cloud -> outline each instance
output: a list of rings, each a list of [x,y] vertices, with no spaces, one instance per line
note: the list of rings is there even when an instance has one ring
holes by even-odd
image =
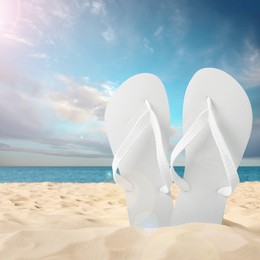
[[[107,82],[101,84],[101,86],[103,93],[107,96],[111,97],[115,91],[116,89],[117,84],[111,81],[107,81]]]
[[[176,137],[179,133],[179,129],[177,128],[178,127],[172,126],[170,128],[170,139],[172,137]]]
[[[143,42],[145,50],[146,50],[150,53],[152,53],[150,54],[154,53],[154,49],[150,46],[150,41],[146,38],[144,38]]]
[[[52,2],[45,0],[38,1],[30,0],[20,1],[21,10],[15,29],[11,28],[7,30],[1,39],[1,41],[7,41],[25,45],[29,47],[36,47],[44,43],[48,45],[53,45],[56,41],[66,37],[71,31],[81,15],[84,13],[84,8],[78,8],[74,1],[53,0]],[[96,3],[93,3],[93,10],[99,10],[100,6]],[[100,1],[92,1],[96,2]]]
[[[102,37],[105,39],[107,43],[111,44],[115,42],[116,38],[115,32],[114,31],[112,27],[110,25],[106,30],[101,33]]]
[[[78,9],[83,10],[88,10],[92,13],[96,15],[105,15],[107,12],[106,4],[105,1],[101,0],[75,0],[76,5]]]
[[[71,25],[73,25],[73,19],[75,15],[73,9],[70,7],[73,7],[67,4],[63,2],[65,1],[57,1],[57,0],[52,2],[52,8],[50,8],[49,13],[54,17],[57,19],[65,21],[65,20]]]
[[[260,49],[254,46],[251,42],[247,40],[246,43],[246,49],[242,57],[242,60],[243,68],[239,77],[239,78],[247,88],[258,87],[260,87]]]
[[[66,157],[73,157],[92,158],[111,158],[112,154],[110,153],[102,153],[96,152],[93,148],[91,152],[83,151],[78,151],[74,149],[75,150],[67,150],[63,148],[65,147],[61,147],[61,149],[52,149],[34,148],[22,147],[8,146],[10,145],[2,146],[0,144],[0,151],[13,152],[18,152],[29,153],[47,155],[57,156]]]
[[[52,136],[46,137],[46,138],[39,141],[39,143],[47,145],[50,147],[57,149],[74,150],[80,151],[81,150],[85,151],[89,153],[108,154],[112,155],[111,154],[111,150],[106,137],[105,133],[103,129],[94,129],[96,130],[91,129],[84,132],[83,132],[81,136],[78,136],[74,134],[68,135],[61,137],[56,137]],[[98,136],[100,138],[94,138],[93,139],[93,134],[96,137]],[[91,136],[90,131],[94,132],[92,134]]]
[[[44,122],[42,116],[44,105],[41,98],[42,93],[42,85],[18,72],[4,60],[0,60],[0,100],[1,98],[0,107],[0,120],[1,124],[0,129],[0,138],[13,138],[34,139],[45,134],[45,131],[47,131],[45,123],[48,124],[49,122]]]
[[[30,57],[31,57],[44,60],[48,60],[49,58],[49,56],[45,53],[33,53],[28,55]]]
[[[244,70],[242,75],[241,76],[241,80],[244,84],[245,86],[250,87],[259,87],[260,85],[260,66],[258,67],[250,67]]]
[[[228,72],[236,78],[242,85],[246,89],[260,87],[260,49],[256,46],[253,43],[248,37],[244,42],[243,47],[242,45],[242,50],[233,51],[230,55],[228,54],[222,57],[221,66],[224,70]]]
[[[107,81],[96,86],[88,84],[80,79],[76,80],[61,74],[57,75],[60,86],[56,88],[41,85],[40,83],[19,73],[5,61],[1,60],[0,63],[0,129],[0,150],[5,151],[15,151],[62,156],[71,156],[89,158],[107,158],[111,157],[111,151],[107,141],[103,126],[103,117],[107,102],[113,90],[113,82]],[[14,146],[9,144],[9,140],[23,141],[21,147]],[[43,144],[47,148],[42,148]],[[66,126],[64,129],[64,122]]]
[[[259,143],[260,137],[260,89],[259,87],[257,88],[250,88],[246,90],[246,91],[248,95],[252,106],[253,114],[253,123],[251,135],[245,153],[245,157],[248,158],[255,158],[260,157],[260,147]]]
[[[100,0],[95,0],[93,1],[92,1],[90,5],[90,9],[93,14],[97,14],[97,15],[101,14],[105,14],[106,13],[106,9],[104,1]]]
[[[175,9],[175,10],[172,16],[172,18],[175,23],[175,25],[177,25],[179,27],[183,28],[186,24],[187,20],[186,22],[186,17],[185,17],[180,9],[176,8]]]
[[[181,138],[181,133],[180,129],[174,126],[171,126],[169,134],[169,150],[170,154],[171,152],[174,148],[178,142]]]
[[[260,119],[258,119],[254,121],[252,131],[247,148],[245,152],[244,158],[253,158],[260,157],[260,147],[259,143],[260,137]]]
[[[78,82],[71,78],[61,74],[56,75],[63,84],[63,89],[60,91],[53,91],[49,96],[49,100],[51,105],[56,113],[58,117],[68,120],[80,123],[81,122],[86,122],[84,121],[94,119],[103,120],[104,116],[104,112],[106,107],[109,96],[109,92],[111,92],[111,88],[105,84],[101,84],[100,89]]]
[[[164,27],[163,26],[159,26],[154,33],[155,38],[156,37],[159,37],[162,33],[164,29]]]
[[[24,15],[23,18],[26,17],[27,20],[30,20],[35,23],[43,29],[47,27],[52,30],[53,24],[58,25],[62,28],[67,28],[73,26],[75,23],[75,19],[79,13],[80,9],[74,8],[73,0],[69,2],[60,0],[54,0],[50,3],[48,0],[36,1],[32,0],[22,1],[22,6]]]
[[[0,150],[2,149],[6,149],[11,146],[9,145],[4,143],[0,143]]]
[[[178,35],[178,38],[185,35],[189,26],[189,19],[187,13],[187,7],[185,1],[167,1],[164,7],[163,11],[166,12],[170,12],[171,14],[168,18],[168,22],[167,20],[168,26],[167,30],[168,32],[170,28],[172,34]]]
[[[25,45],[30,47],[34,47],[35,45],[32,40],[22,37],[13,33],[4,33],[0,39],[1,39],[1,43],[7,43],[9,44],[10,42],[13,43]]]

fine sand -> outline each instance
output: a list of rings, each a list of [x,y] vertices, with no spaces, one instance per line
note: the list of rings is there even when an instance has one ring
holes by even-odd
[[[236,191],[229,199],[223,225],[205,224],[189,224],[180,226],[154,229],[148,229],[129,227],[128,222],[123,190],[116,185],[108,183],[91,184],[53,183],[18,183],[0,184],[0,259],[6,260],[17,259],[94,259],[183,259],[260,259],[260,182],[241,183]],[[173,194],[175,198],[178,192],[173,186]]]

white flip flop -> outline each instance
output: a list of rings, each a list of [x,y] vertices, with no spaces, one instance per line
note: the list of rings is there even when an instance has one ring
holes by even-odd
[[[183,137],[173,150],[171,157],[171,174],[174,181],[181,190],[180,194],[177,199],[172,220],[172,225],[176,225],[193,222],[203,222],[221,224],[223,217],[227,198],[235,189],[239,182],[237,170],[248,142],[252,126],[252,112],[250,102],[245,92],[238,82],[228,74],[218,69],[210,68],[204,68],[195,73],[189,84],[185,94],[183,114]],[[185,149],[185,171],[183,179],[176,173],[173,167],[175,159]]]
[[[169,226],[173,211],[173,205],[169,190],[172,181],[169,172],[169,166],[165,154],[168,148],[169,135],[170,131],[170,121],[168,101],[164,87],[161,81],[155,76],[151,74],[143,73],[134,76],[125,81],[117,90],[110,100],[105,113],[105,122],[106,130],[109,141],[114,157],[112,166],[114,179],[125,191],[129,220],[130,224],[135,226],[150,227],[156,227]]]

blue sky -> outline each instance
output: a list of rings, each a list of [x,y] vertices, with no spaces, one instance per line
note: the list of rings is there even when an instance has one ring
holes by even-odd
[[[188,83],[193,74],[202,67],[215,67],[225,70],[238,80],[245,89],[252,103],[254,118],[253,132],[243,160],[243,165],[260,165],[260,6],[259,1],[208,1],[204,0],[192,1],[174,0],[170,1],[82,0],[19,0],[1,0],[0,5],[0,149],[0,165],[110,165],[112,156],[105,134],[103,117],[106,104],[113,93],[124,80],[135,74],[143,72],[153,73],[161,78],[166,88],[170,103],[172,128],[171,147],[181,138],[183,96]]]

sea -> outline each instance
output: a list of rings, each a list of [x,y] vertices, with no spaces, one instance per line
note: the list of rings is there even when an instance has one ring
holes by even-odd
[[[104,182],[113,183],[112,168],[110,167],[37,167],[18,167],[0,166],[0,183],[21,182],[62,182],[85,183],[99,183]],[[240,178],[240,182],[245,182],[260,181],[260,167],[238,167],[238,173]],[[175,167],[176,170],[182,177],[184,172],[184,167]]]

